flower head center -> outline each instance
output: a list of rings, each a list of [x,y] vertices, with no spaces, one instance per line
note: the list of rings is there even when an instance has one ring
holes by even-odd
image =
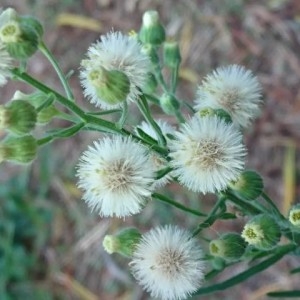
[[[223,152],[220,147],[219,143],[216,142],[211,140],[205,140],[196,143],[194,148],[193,155],[192,155],[190,163],[198,162],[199,166],[202,168],[210,169],[217,165],[219,160],[223,157]]]
[[[294,212],[291,217],[294,222],[296,222],[300,221],[300,211],[296,212]]]
[[[232,88],[225,91],[221,94],[219,98],[219,102],[223,107],[229,111],[233,111],[236,110],[239,103],[239,99],[240,97],[239,92],[237,88]]]
[[[17,22],[13,21],[11,21],[0,28],[0,39],[1,39],[3,43],[13,43],[18,42],[21,32],[20,28]]]
[[[242,233],[242,237],[250,244],[256,244],[260,242],[265,238],[264,233],[260,226],[257,224],[247,224],[244,229]]]
[[[212,243],[211,246],[210,251],[211,249],[211,253],[216,254],[218,254],[220,249],[218,248],[220,247],[216,247],[218,246],[214,243]]]
[[[162,272],[168,276],[172,277],[176,276],[176,274],[180,273],[180,271],[186,260],[181,252],[176,249],[164,249],[160,254],[157,260],[157,264]]]
[[[103,178],[101,178],[108,189],[113,191],[118,190],[125,188],[130,184],[133,173],[132,167],[127,162],[123,160],[119,160],[112,163],[106,168],[100,171],[102,176],[103,174]]]

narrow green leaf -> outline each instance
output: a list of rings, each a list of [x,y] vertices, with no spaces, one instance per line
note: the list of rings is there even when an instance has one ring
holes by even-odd
[[[169,204],[179,209],[197,216],[206,216],[206,215],[200,212],[185,206],[171,199],[164,195],[157,193],[153,193],[152,196],[153,198]]]
[[[106,115],[114,113],[120,113],[123,111],[120,109],[110,109],[112,110],[108,110],[93,112],[88,112],[85,114],[95,116]]]
[[[219,216],[219,218],[224,220],[231,219],[236,219],[236,215],[231,213],[226,212],[222,214]]]
[[[296,268],[290,271],[291,274],[299,273],[300,271],[300,267],[299,267],[297,268]]]
[[[274,255],[267,259],[259,263],[245,271],[229,279],[217,284],[215,284],[211,286],[200,288],[197,292],[196,290],[195,295],[200,295],[212,293],[218,291],[224,290],[235,285],[240,283],[246,280],[256,274],[266,269],[277,262],[278,261],[286,254],[290,252],[296,248],[296,245],[292,244],[288,244],[290,245],[285,245],[278,248],[277,249]]]
[[[294,290],[292,291],[278,291],[267,293],[267,296],[272,297],[280,297],[293,298],[300,297],[300,290]]]
[[[151,136],[144,132],[141,128],[137,127],[136,126],[136,130],[139,136],[145,141],[150,144],[156,144],[157,146],[157,140],[153,139]]]

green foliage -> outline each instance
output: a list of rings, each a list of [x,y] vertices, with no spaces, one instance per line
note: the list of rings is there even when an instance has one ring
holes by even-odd
[[[36,295],[46,295],[44,291],[33,284],[34,281],[44,279],[47,273],[46,265],[43,261],[43,249],[49,236],[49,225],[52,219],[52,213],[40,204],[41,199],[35,198],[34,193],[28,189],[30,170],[29,168],[15,177],[1,184],[0,195],[1,216],[0,219],[0,282],[0,289],[1,299],[25,299],[24,293],[28,298],[35,299],[39,299]]]

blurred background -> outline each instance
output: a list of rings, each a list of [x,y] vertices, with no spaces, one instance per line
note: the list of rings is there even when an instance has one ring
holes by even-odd
[[[249,151],[247,168],[258,170],[263,176],[266,190],[275,200],[282,212],[286,214],[291,203],[300,201],[299,169],[300,117],[300,2],[296,0],[166,0],[162,1],[154,0],[1,0],[1,7],[13,7],[21,14],[29,14],[38,18],[44,25],[46,43],[53,52],[65,73],[74,70],[71,82],[77,101],[87,108],[91,106],[84,100],[78,78],[79,64],[90,44],[112,29],[126,32],[139,29],[143,12],[150,9],[158,10],[168,35],[179,41],[182,57],[182,67],[178,92],[179,98],[192,102],[197,85],[206,74],[216,67],[234,63],[241,64],[250,69],[257,75],[264,88],[264,109],[260,117],[245,134],[245,141]],[[35,162],[29,166],[18,166],[2,163],[0,167],[0,299],[44,300],[57,299],[101,300],[150,299],[135,282],[128,271],[126,258],[106,254],[102,247],[103,236],[125,226],[136,226],[143,231],[159,224],[179,224],[192,229],[199,221],[161,203],[150,203],[141,214],[125,220],[113,219],[103,219],[91,213],[81,199],[81,192],[76,188],[75,167],[80,153],[100,134],[84,132],[68,140],[59,140],[41,149]],[[299,266],[300,262],[290,258],[285,258],[275,266],[237,287],[212,295],[204,296],[200,299],[239,299],[243,300],[268,299],[263,295],[271,290],[299,288],[300,277],[287,275],[289,268]],[[38,52],[30,59],[29,70],[32,75],[61,91],[61,86],[49,64]],[[176,195],[176,200],[198,209],[209,210],[213,200],[185,191],[178,192],[178,186],[170,185],[164,193],[170,196]],[[208,237],[215,237],[224,230],[240,230],[244,220],[218,222],[204,234]],[[11,82],[1,89],[0,104],[5,103],[11,99],[16,89],[26,92],[33,91],[23,84]],[[240,265],[229,270],[214,280],[221,281],[244,269],[246,265]],[[132,123],[138,122],[142,118],[132,109]],[[156,118],[167,118],[157,111]],[[169,116],[167,121],[174,122]]]

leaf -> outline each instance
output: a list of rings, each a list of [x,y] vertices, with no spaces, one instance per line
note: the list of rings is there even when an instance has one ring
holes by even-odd
[[[157,144],[157,140],[153,139],[151,136],[144,132],[141,128],[137,127],[136,126],[136,130],[139,136],[145,141],[150,144]]]
[[[299,273],[300,271],[300,267],[299,267],[297,268],[296,268],[290,271],[291,274]]]
[[[278,291],[267,293],[267,296],[272,297],[280,297],[293,298],[300,297],[300,290],[294,290],[292,291]]]

